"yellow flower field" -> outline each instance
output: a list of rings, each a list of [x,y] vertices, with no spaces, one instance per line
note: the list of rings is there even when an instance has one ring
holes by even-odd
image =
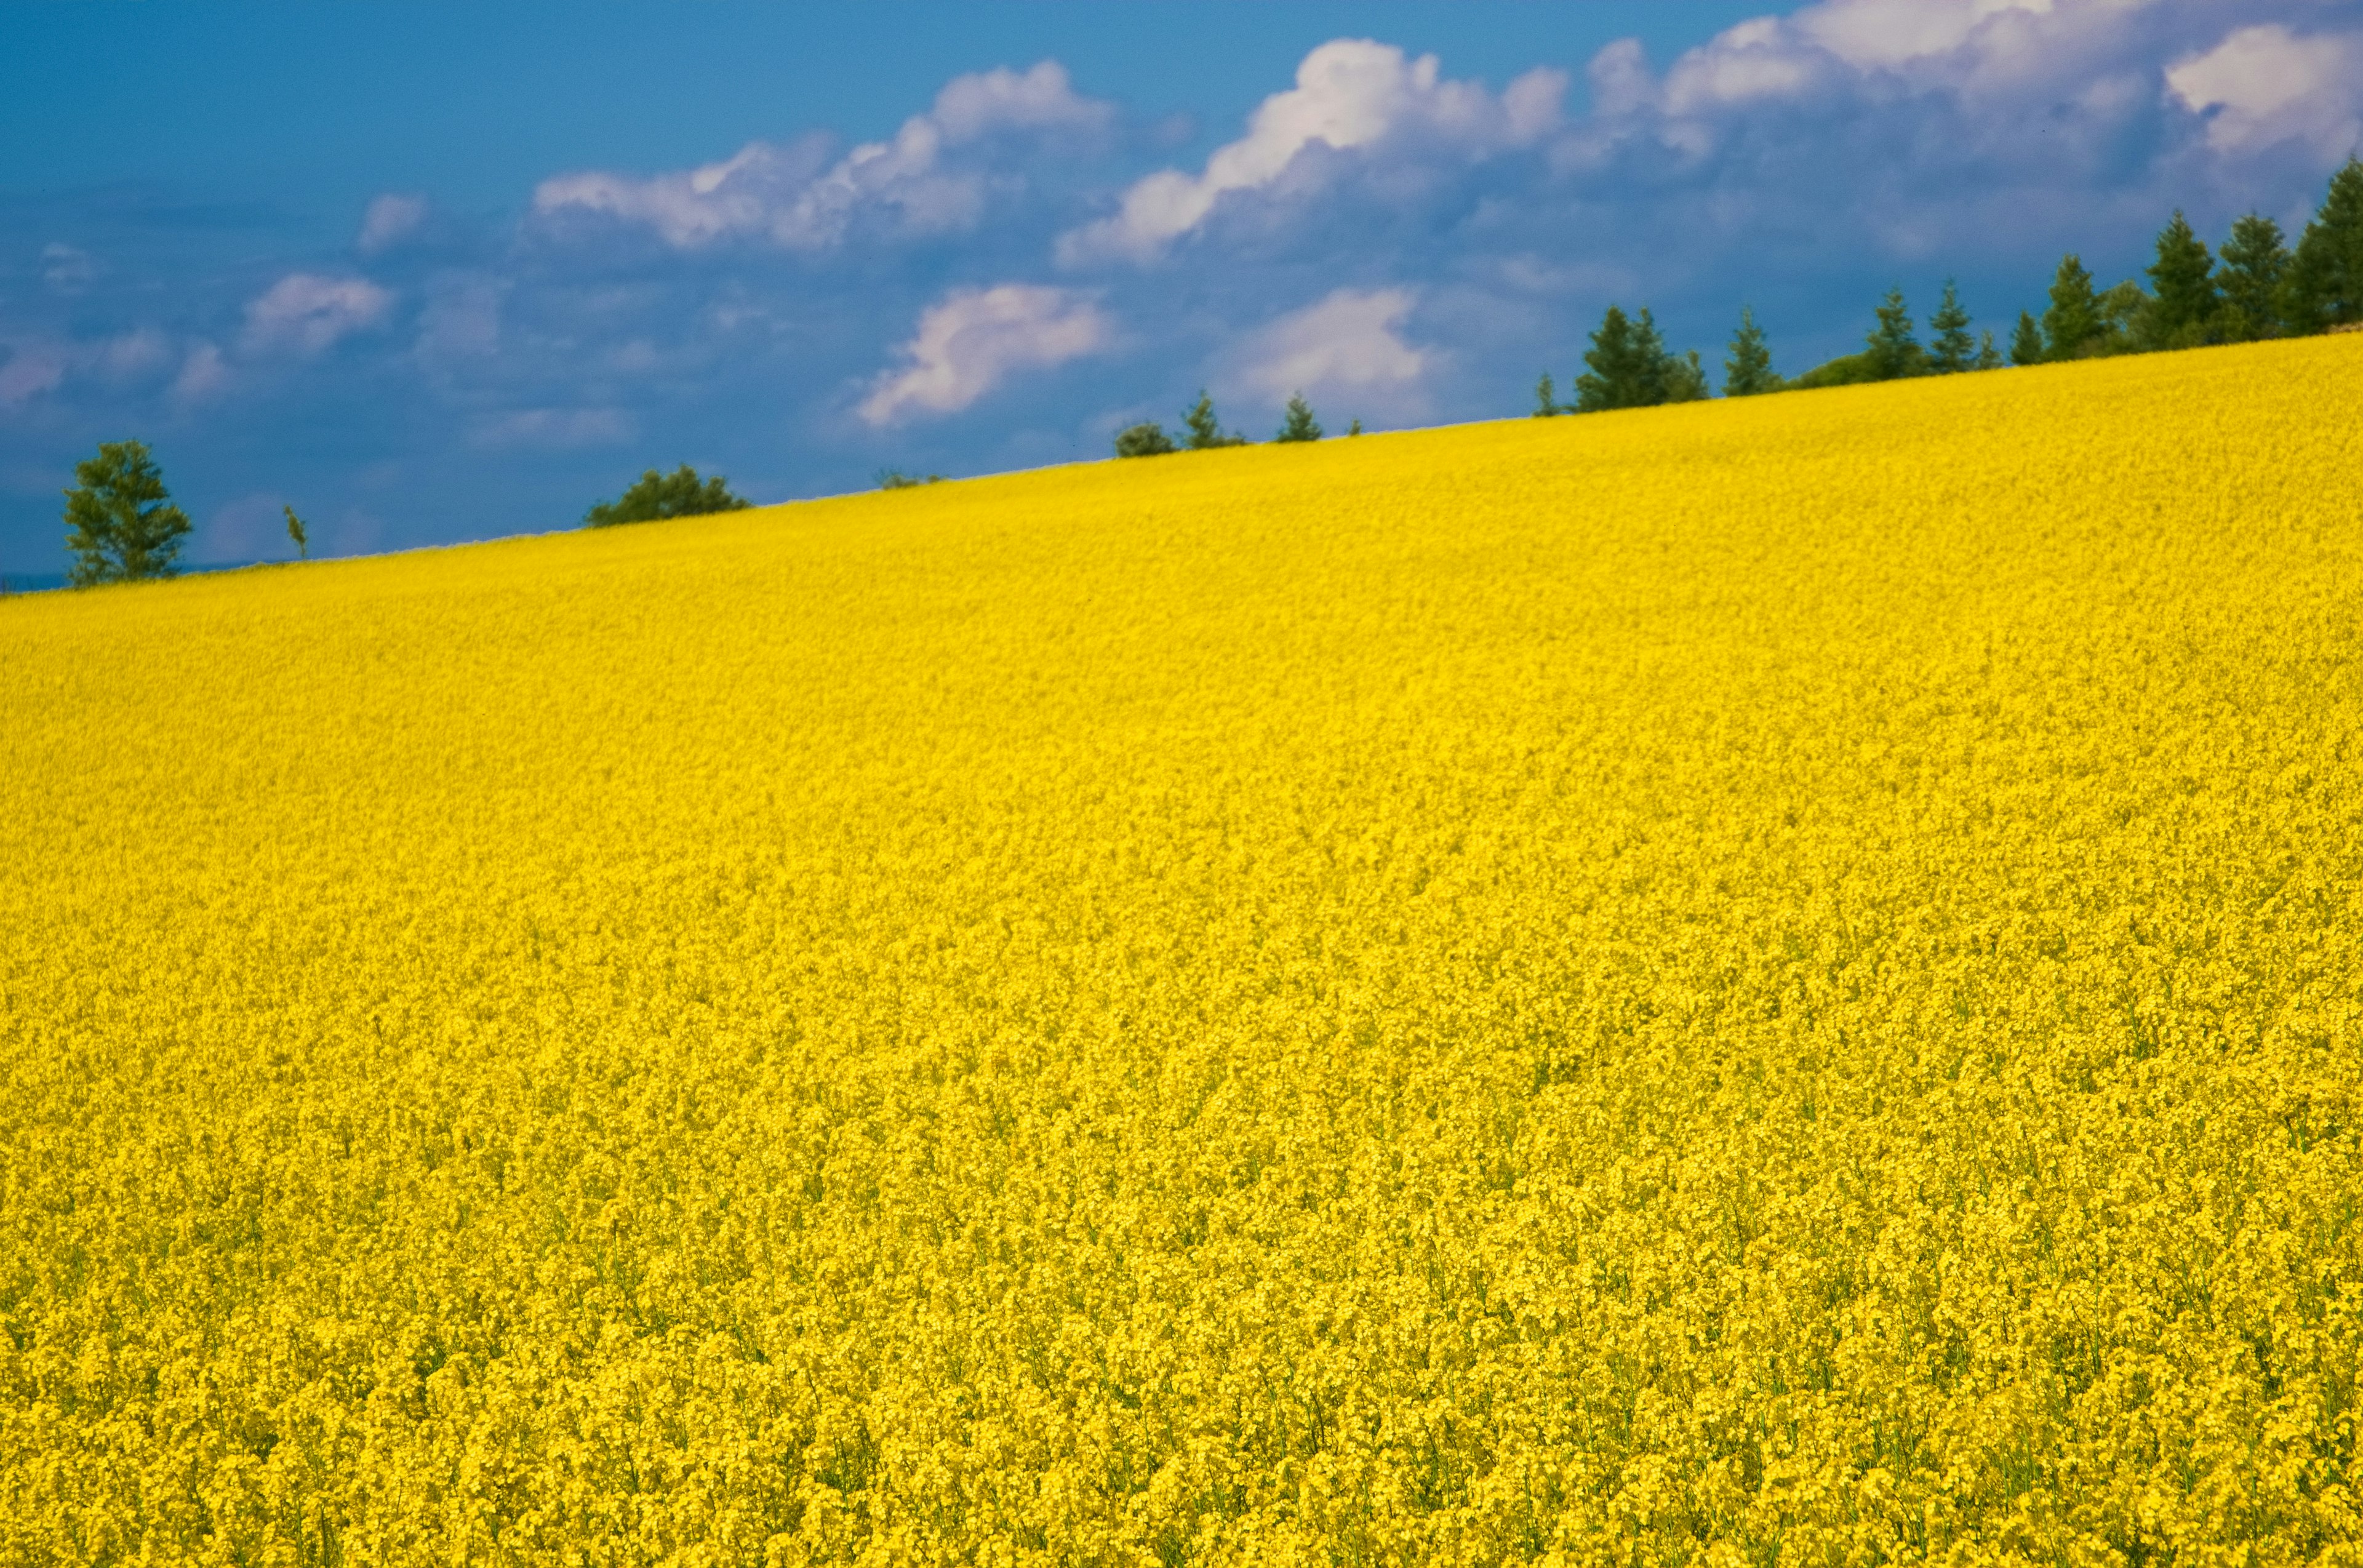
[[[2363,339],[2342,337],[1638,412],[1103,463],[688,521],[0,602],[0,1563],[1739,1563],[2363,1562]]]

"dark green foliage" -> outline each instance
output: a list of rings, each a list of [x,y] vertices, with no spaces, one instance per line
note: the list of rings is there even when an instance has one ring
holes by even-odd
[[[893,490],[939,483],[943,482],[944,476],[937,473],[929,473],[924,476],[904,472],[898,468],[890,467],[879,471],[876,477],[881,490]]]
[[[1533,412],[1536,417],[1552,417],[1564,412],[1556,400],[1556,391],[1553,377],[1546,371],[1540,377],[1536,390],[1537,405]]]
[[[714,514],[746,508],[749,503],[730,493],[722,475],[703,481],[691,465],[683,464],[669,476],[649,469],[615,502],[594,504],[585,515],[584,525],[593,528]]]
[[[1357,437],[1363,433],[1361,422],[1358,416],[1350,423],[1347,437]]]
[[[2216,278],[2223,302],[2218,333],[2223,341],[2255,341],[2279,334],[2280,295],[2291,261],[2280,225],[2271,218],[2251,212],[2235,221],[2220,254],[2221,269]]]
[[[1876,325],[1867,339],[1866,358],[1871,373],[1869,379],[1883,381],[1923,373],[1926,366],[1926,354],[1917,341],[1901,287],[1892,287],[1875,311]]]
[[[74,558],[67,577],[74,586],[167,576],[177,568],[179,551],[191,526],[183,511],[171,503],[158,468],[143,442],[102,443],[95,457],[76,464],[77,488],[66,492],[67,548]]]
[[[1734,334],[1725,363],[1726,373],[1724,389],[1725,396],[1754,395],[1779,390],[1783,380],[1772,370],[1770,355],[1762,328],[1753,320],[1752,308],[1744,306],[1741,320]]]
[[[1972,317],[1959,303],[1955,281],[1947,279],[1937,310],[1931,317],[1932,339],[1927,357],[1927,367],[1932,373],[1941,374],[1963,373],[1977,366],[1977,347],[1969,330]]]
[[[2043,318],[2046,359],[2063,361],[2082,357],[2094,349],[2103,331],[2099,305],[2093,290],[2091,274],[2075,253],[2064,255],[2050,290],[2050,302]]]
[[[1322,439],[1324,432],[1312,409],[1299,392],[1292,395],[1286,406],[1283,423],[1274,440],[1283,443],[1317,441]]]
[[[2299,239],[2285,279],[2280,315],[2287,328],[2300,334],[2363,322],[2363,158],[2351,157],[2333,177],[2324,202]]]
[[[1183,443],[1190,450],[1204,450],[1248,444],[1245,435],[1223,433],[1209,394],[1203,389],[1195,403],[1182,417],[1188,434]]]
[[[2157,303],[2137,281],[2128,279],[2095,296],[2095,312],[2101,329],[2086,351],[2091,356],[2135,352],[2167,345],[2158,340],[2155,327]]]
[[[1665,403],[1676,403],[1707,400],[1713,395],[1698,350],[1693,350],[1680,358],[1667,357],[1665,375]]]
[[[1817,366],[1791,380],[1786,384],[1789,390],[1810,390],[1862,384],[1883,379],[1876,373],[1869,353],[1865,352],[1838,358]]]
[[[2022,311],[2013,336],[2009,356],[2011,363],[2017,366],[2026,366],[2042,362],[2047,356],[2042,331],[2032,313]]]
[[[1981,343],[1973,366],[1977,371],[1987,371],[2001,368],[2004,362],[2003,356],[1995,345],[1992,331],[1987,330],[1981,333]]]
[[[1115,451],[1118,458],[1144,457],[1175,452],[1179,448],[1158,423],[1145,422],[1128,428],[1118,433],[1115,439]]]
[[[1592,347],[1583,357],[1588,371],[1576,381],[1575,412],[1585,413],[1657,406],[1670,401],[1678,386],[1688,387],[1680,362],[1668,353],[1650,310],[1645,309],[1632,318],[1613,304],[1604,313],[1602,324],[1592,335]],[[1703,386],[1703,372],[1697,384]]]
[[[2219,316],[2220,302],[2211,254],[2179,208],[2156,240],[2156,259],[2147,271],[2153,285],[2155,304],[2143,336],[2146,347],[2190,347],[2207,341]]]
[[[288,535],[299,550],[299,560],[308,560],[308,539],[306,527],[288,505],[283,505]]]

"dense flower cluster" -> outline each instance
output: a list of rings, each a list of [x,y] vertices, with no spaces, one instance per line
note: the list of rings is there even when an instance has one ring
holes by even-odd
[[[2363,1238],[2363,339],[2334,338],[1703,406],[1088,466],[654,526],[0,603],[0,1563],[1858,1563],[1930,1558],[2081,1563],[2356,1562]]]

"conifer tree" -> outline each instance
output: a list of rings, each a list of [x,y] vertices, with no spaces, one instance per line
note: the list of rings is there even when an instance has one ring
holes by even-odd
[[[1636,318],[1634,332],[1636,381],[1630,406],[1655,406],[1670,400],[1676,366],[1650,310],[1645,306]]]
[[[1708,400],[1712,395],[1712,390],[1698,350],[1692,350],[1680,356],[1668,355],[1664,361],[1665,403],[1670,403]]]
[[[2226,341],[2249,341],[2274,336],[2279,332],[2280,295],[2291,261],[2281,228],[2275,219],[2252,212],[2236,220],[2220,253],[2221,270],[2217,278],[2223,303],[2219,335]]]
[[[2363,157],[2352,157],[2332,178],[2324,203],[2301,235],[2289,267],[2282,292],[2281,319],[2291,332],[2307,333],[2363,321]]]
[[[2041,362],[2047,356],[2041,328],[2031,313],[2023,310],[2013,336],[2009,356],[2012,365],[2027,366]]]
[[[1740,324],[1735,332],[1725,364],[1726,373],[1724,389],[1725,396],[1754,395],[1778,390],[1782,382],[1771,367],[1771,359],[1763,331],[1754,320],[1751,308],[1744,307]]]
[[[2218,314],[2220,301],[2210,252],[2179,208],[2156,240],[2156,261],[2147,270],[2155,289],[2148,337],[2153,347],[2191,347],[2202,341]]]
[[[1300,392],[1292,395],[1285,408],[1284,422],[1275,439],[1277,442],[1306,442],[1321,440],[1324,432],[1312,409]]]
[[[283,505],[288,535],[299,549],[299,560],[308,560],[308,538],[306,527],[293,510],[291,505]]]
[[[67,550],[75,557],[67,575],[74,586],[167,576],[177,569],[179,552],[191,526],[185,513],[171,502],[160,471],[143,442],[102,443],[95,457],[77,463],[78,487],[66,494]]]
[[[1552,376],[1546,371],[1540,377],[1536,390],[1537,405],[1533,412],[1536,417],[1553,417],[1564,411],[1556,402],[1556,389]]]
[[[1901,287],[1892,287],[1876,310],[1877,325],[1867,339],[1866,359],[1869,379],[1884,381],[1918,373],[1925,362],[1925,354],[1917,342]]]
[[[1987,371],[2001,368],[2004,362],[2003,356],[1996,347],[1991,330],[1986,330],[1981,333],[1981,344],[1972,368],[1979,371]]]
[[[2056,273],[2043,321],[2046,358],[2055,361],[2073,360],[2091,349],[2102,331],[2100,310],[2090,273],[2075,252],[2065,255]]]
[[[1939,306],[1929,320],[1933,334],[1928,358],[1928,367],[1934,373],[1956,373],[1972,369],[1975,363],[1976,346],[1969,332],[1971,317],[1959,304],[1955,281],[1947,279]]]
[[[1634,325],[1618,306],[1609,306],[1599,327],[1591,335],[1592,347],[1582,356],[1587,371],[1577,379],[1575,409],[1581,414],[1634,406],[1638,376],[1637,363],[1639,350]]]
[[[1204,450],[1247,444],[1247,439],[1243,435],[1226,434],[1221,429],[1210,395],[1203,388],[1194,405],[1183,416],[1183,422],[1189,433],[1182,444],[1190,450]]]

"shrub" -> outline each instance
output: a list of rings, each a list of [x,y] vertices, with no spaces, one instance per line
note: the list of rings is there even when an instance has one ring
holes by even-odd
[[[1115,454],[1120,458],[1142,457],[1170,453],[1179,449],[1158,423],[1146,422],[1132,426],[1118,433],[1115,440]]]
[[[668,476],[649,469],[615,502],[594,504],[584,516],[584,526],[593,528],[720,513],[747,507],[749,503],[729,492],[723,475],[702,480],[693,468],[685,463]]]

